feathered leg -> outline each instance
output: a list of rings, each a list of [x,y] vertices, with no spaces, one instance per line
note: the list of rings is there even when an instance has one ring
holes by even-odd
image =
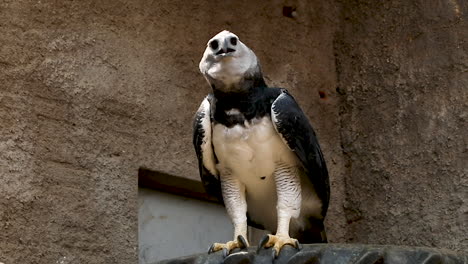
[[[284,245],[289,244],[299,249],[300,245],[297,239],[291,238],[289,236],[289,225],[291,217],[297,218],[300,214],[301,202],[301,187],[299,175],[294,167],[289,167],[283,164],[277,164],[277,167],[275,171],[275,178],[277,194],[278,198],[277,203],[277,231],[275,235],[268,235],[264,237],[260,243],[259,248],[266,247],[273,247],[273,251],[276,257]]]
[[[209,253],[221,250],[223,250],[223,255],[227,256],[233,248],[245,248],[249,246],[247,239],[247,219],[246,215],[247,207],[245,193],[245,187],[239,180],[227,173],[221,176],[221,182],[223,198],[227,212],[234,226],[234,239],[225,243],[215,243],[209,248]]]

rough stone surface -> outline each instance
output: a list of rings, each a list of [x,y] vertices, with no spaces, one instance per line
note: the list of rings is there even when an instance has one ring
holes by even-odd
[[[434,263],[447,264],[465,264],[468,260],[468,255],[464,254],[459,254],[446,250],[440,250],[429,248],[368,245],[317,244],[313,245],[304,245],[300,251],[287,245],[281,252],[278,257],[274,257],[272,249],[263,249],[257,252],[256,247],[251,247],[246,250],[235,252],[224,258],[221,252],[210,254],[202,254],[190,256],[158,262],[158,264],[237,264],[241,263],[246,264],[250,263],[255,264],[280,264],[333,263],[362,264],[378,264],[382,263],[389,264],[430,264]]]
[[[137,170],[142,167],[191,178],[198,178],[191,138],[191,118],[209,89],[198,70],[198,63],[208,39],[223,29],[232,30],[257,53],[269,84],[288,88],[308,115],[318,135],[329,168],[332,185],[332,200],[326,224],[330,242],[384,243],[446,247],[459,251],[467,250],[468,196],[466,131],[467,117],[467,2],[458,0],[369,2],[365,1],[207,1],[49,1],[5,0],[0,2],[0,263],[137,263]]]
[[[342,144],[346,162],[346,193],[345,214],[348,224],[346,238],[348,242],[409,245],[439,247],[464,252],[468,251],[468,34],[468,2],[455,0],[439,1],[387,1],[377,4],[373,1],[343,1],[341,8],[341,31],[337,35],[335,43],[339,88],[342,98],[340,106]]]
[[[191,142],[192,117],[203,98],[211,90],[197,68],[208,39],[223,29],[231,30],[256,52],[261,61],[269,84],[288,88],[296,97],[310,118],[320,138],[330,169],[334,194],[328,222],[330,239],[343,242],[345,232],[342,205],[344,160],[340,148],[338,105],[333,49],[333,37],[337,14],[335,5],[320,1],[268,2],[242,1],[229,2],[195,1],[50,1],[4,0],[0,4],[0,263],[137,263],[137,173],[139,166],[180,176],[198,179],[195,156]],[[283,16],[283,5],[298,7],[297,18]],[[326,97],[320,98],[319,91]]]

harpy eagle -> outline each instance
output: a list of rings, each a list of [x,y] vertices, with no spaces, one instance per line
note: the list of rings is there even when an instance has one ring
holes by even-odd
[[[214,243],[208,252],[223,250],[225,257],[233,248],[244,248],[248,246],[247,235],[247,224],[271,231],[277,230],[275,235],[267,235],[260,243],[259,248],[272,247],[277,256],[284,245],[289,244],[300,249],[300,243],[323,243],[327,241],[323,222],[328,208],[330,188],[327,168],[316,135],[306,116],[295,100],[286,89],[268,87],[264,80],[259,62],[254,52],[241,42],[236,35],[228,31],[222,31],[207,42],[207,46],[199,65],[200,70],[212,88],[212,92],[203,101],[195,116],[193,141],[198,159],[200,176],[206,191],[223,201],[234,227],[234,240],[224,243]]]

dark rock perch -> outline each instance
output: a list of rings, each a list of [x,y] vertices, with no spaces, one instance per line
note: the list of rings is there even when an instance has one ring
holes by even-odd
[[[324,244],[315,244],[313,245],[303,245],[303,249],[299,251],[291,247],[287,246],[282,250],[278,258],[274,259],[271,254],[271,249],[263,249],[257,254],[256,247],[251,247],[246,251],[238,251],[223,259],[222,252],[210,254],[200,254],[158,262],[158,264],[218,264],[222,263],[229,264],[246,264],[250,263],[261,264],[271,263],[278,264],[286,263],[303,264],[308,263],[313,264],[317,263],[338,264],[422,264],[468,264],[468,255],[457,254],[451,251],[438,249],[419,247],[388,246],[378,245]]]

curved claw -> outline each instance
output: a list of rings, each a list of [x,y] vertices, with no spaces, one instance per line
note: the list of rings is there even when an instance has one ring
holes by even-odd
[[[247,248],[248,244],[245,238],[241,235],[240,234],[237,238],[240,250],[241,249]]]
[[[269,235],[265,235],[260,241],[257,249],[257,254],[260,250],[260,249],[264,248],[264,246],[268,243],[269,239]]]
[[[303,247],[301,243],[300,244],[298,240],[297,239],[295,245],[296,249],[300,250],[298,251],[302,250]]]
[[[210,247],[208,251],[208,254],[210,254],[214,252],[214,248],[215,244],[213,243]]]
[[[271,257],[273,260],[277,258],[278,256],[278,255],[275,248],[272,248],[271,255]]]

